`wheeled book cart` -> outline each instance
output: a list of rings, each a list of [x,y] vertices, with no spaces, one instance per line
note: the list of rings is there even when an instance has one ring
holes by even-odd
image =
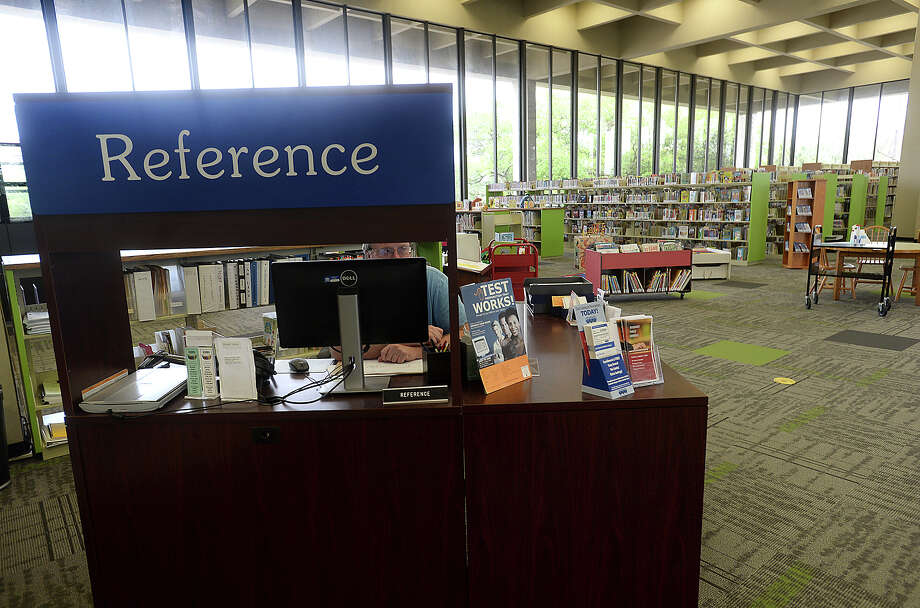
[[[821,242],[821,226],[816,226],[811,239],[811,246],[808,252],[808,267],[806,286],[805,305],[808,310],[819,301],[820,278],[824,277],[843,278],[854,278],[881,281],[882,286],[877,307],[879,316],[886,316],[891,307],[891,283],[897,228],[892,227],[886,241],[863,246],[854,245],[844,242]],[[844,255],[852,255],[883,258],[881,273],[856,271],[844,271],[842,263],[838,263],[836,269],[821,269],[818,262],[820,249],[837,251],[838,257]]]

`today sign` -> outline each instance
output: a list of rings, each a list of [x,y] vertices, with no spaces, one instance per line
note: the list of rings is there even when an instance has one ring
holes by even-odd
[[[449,84],[420,86],[176,92],[81,94],[28,94],[14,96],[33,215],[153,212],[385,205],[454,204],[452,100]]]

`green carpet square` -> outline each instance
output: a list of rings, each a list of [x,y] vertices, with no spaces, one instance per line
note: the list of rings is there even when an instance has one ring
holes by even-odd
[[[695,349],[694,353],[752,365],[764,365],[786,355],[790,351],[737,342],[724,340],[707,346]]]
[[[727,295],[724,293],[714,292],[694,289],[694,290],[686,294],[685,297],[690,299],[694,299],[709,300]]]

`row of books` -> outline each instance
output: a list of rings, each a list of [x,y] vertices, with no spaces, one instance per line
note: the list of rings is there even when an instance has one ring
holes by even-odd
[[[583,195],[586,200],[582,201],[572,197],[567,197],[559,201],[564,204],[577,204],[585,202],[592,204],[625,204],[648,203],[661,203],[678,204],[716,202],[729,203],[744,203],[750,201],[750,187],[739,188],[710,190],[692,189],[664,189],[652,192],[642,192],[625,194],[621,193]]]
[[[645,283],[642,279],[638,271],[622,270],[622,283],[614,272],[601,274],[599,288],[607,293],[615,294],[662,293],[684,291],[690,282],[692,273],[690,268],[676,270],[664,269],[655,270]]]
[[[470,231],[477,230],[481,228],[478,215],[470,214],[458,214],[456,218],[456,227],[458,232]]]
[[[660,242],[644,243],[640,244],[632,243],[626,243],[618,245],[611,243],[596,243],[594,246],[595,250],[601,253],[629,253],[648,252],[677,251],[682,250],[683,246],[678,241],[662,241]]]
[[[269,305],[274,301],[270,273],[270,264],[278,261],[308,259],[307,256],[287,257],[270,256],[269,258],[229,260],[225,261],[175,266],[146,265],[124,271],[124,282],[129,318],[135,321],[147,321],[178,314],[197,314]]]
[[[791,244],[793,244],[793,251],[797,253],[807,253],[810,251],[808,247],[805,243],[795,241]],[[785,250],[789,252],[789,242],[785,242]]]
[[[598,209],[580,207],[565,210],[565,220],[653,220],[657,221],[726,222],[744,223],[750,221],[750,209],[700,208],[680,209],[676,208],[646,209],[640,209],[606,207]]]

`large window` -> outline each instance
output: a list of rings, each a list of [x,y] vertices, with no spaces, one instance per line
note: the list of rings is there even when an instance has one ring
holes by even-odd
[[[254,81],[255,87],[290,87],[298,85],[298,71],[295,46],[292,13],[290,6],[282,3],[268,2],[249,2],[249,18],[251,41],[251,51]]]
[[[302,16],[305,59],[306,82],[307,86],[319,86],[346,85],[348,81],[348,63],[346,47],[344,14],[340,8],[309,2],[302,2]]]
[[[493,81],[493,42],[491,36],[473,33],[466,33],[464,50],[466,62],[465,71],[467,148],[466,152],[467,174],[467,186],[469,198],[484,197],[486,185],[495,181],[495,152],[494,148],[495,104]]]
[[[667,70],[662,70],[660,86],[660,109],[659,144],[659,172],[675,172],[676,105],[678,77],[677,73]]]
[[[799,164],[816,162],[821,109],[821,93],[810,95],[800,95],[798,104],[795,146],[795,162]]]
[[[719,151],[719,124],[721,100],[721,81],[716,80],[712,80],[710,95],[710,108],[709,113],[708,136],[707,170],[715,170],[720,168],[718,163]]]
[[[624,62],[623,66],[622,97],[621,153],[621,175],[635,175],[639,173],[640,92],[640,83],[641,71],[640,66]]]
[[[748,168],[748,164],[746,160],[747,149],[747,134],[749,123],[749,99],[751,87],[742,85],[739,90],[738,111],[738,117],[736,135],[735,158],[735,166],[738,168]]]
[[[459,66],[457,40],[457,31],[451,28],[429,25],[428,34],[429,78],[430,83],[451,83],[453,91],[454,146],[455,187],[457,201],[461,198],[460,170],[461,166],[461,142],[459,130],[459,107],[458,74]]]
[[[654,141],[655,128],[656,80],[656,69],[644,66],[642,70],[641,99],[642,97],[641,114],[640,145],[640,174],[647,175],[653,173],[655,139]]]
[[[191,88],[188,61],[188,55],[180,0],[135,0],[124,3],[125,15],[127,19],[129,47],[135,90],[178,90]]]
[[[909,80],[883,83],[874,159],[880,161],[896,161],[900,160],[908,100]]]
[[[762,164],[760,158],[763,129],[763,113],[764,90],[760,88],[753,88],[752,92],[751,113],[751,120],[749,136],[749,152],[748,163],[750,168],[758,168]]]
[[[13,0],[16,6],[9,6],[9,0],[0,0],[0,55],[3,59],[0,74],[0,142],[20,142],[15,118],[12,94],[23,92],[52,92],[54,88],[51,66],[44,24],[39,0]],[[10,150],[0,151],[12,155]]]
[[[425,28],[423,23],[404,19],[392,18],[391,23],[391,45],[393,62],[392,66],[393,80],[394,84],[418,84],[427,82],[426,63]]]
[[[879,120],[879,101],[881,89],[881,85],[876,84],[854,88],[849,134],[847,157],[849,161],[858,160],[868,160],[873,158],[875,142],[876,127]]]
[[[193,0],[193,8],[200,87],[207,89],[216,88],[246,88],[253,86],[248,36],[243,10],[228,11],[223,3],[216,3],[206,0]]]
[[[528,44],[526,48],[526,80],[525,84],[527,137],[527,179],[550,179],[549,153],[551,127],[550,122],[549,79],[549,48]]]
[[[552,92],[551,105],[552,127],[552,146],[551,150],[552,172],[552,179],[566,179],[572,176],[571,163],[571,138],[572,70],[571,66],[572,52],[554,50],[552,56]]]
[[[692,171],[701,172],[706,170],[706,159],[708,143],[709,104],[710,82],[708,78],[697,77],[696,82],[694,114]]]
[[[770,154],[770,149],[772,133],[772,124],[774,95],[774,91],[765,91],[764,94],[762,138],[760,164],[763,165],[772,164],[773,161]]]
[[[55,5],[68,91],[131,91],[133,86],[121,0],[96,0],[92,3],[79,0],[56,0]],[[7,56],[5,63],[12,59]]]
[[[386,80],[386,70],[384,60],[382,18],[378,14],[348,8],[347,13],[349,85],[362,85],[385,84]]]
[[[773,149],[773,154],[772,163],[778,165],[785,165],[785,130],[787,127],[787,107],[788,93],[776,92],[776,112],[774,120]]]
[[[738,95],[738,91],[739,85],[734,83],[727,83],[724,91],[725,99],[725,110],[723,123],[722,152],[722,166],[729,166],[735,164],[735,137],[737,125]]]
[[[692,144],[689,140],[690,108],[691,94],[691,78],[689,74],[680,73],[678,81],[677,134],[676,153],[676,159],[677,171],[684,172],[689,170],[688,162],[689,163],[688,152]]]
[[[519,114],[520,82],[519,46],[516,41],[500,38],[496,38],[496,98],[497,134],[497,181],[516,181],[520,179],[520,118]]]
[[[617,144],[615,127],[616,123],[617,75],[617,61],[606,58],[601,58],[600,98],[601,110],[600,139],[600,173],[608,176],[616,174],[616,148]]]
[[[592,177],[598,175],[598,140],[599,128],[598,124],[599,98],[598,86],[599,64],[599,57],[580,53],[578,57],[578,117],[577,140],[578,145],[577,162],[577,173],[579,178]]]
[[[817,162],[828,163],[839,163],[843,162],[844,142],[848,107],[849,89],[840,89],[824,92],[821,110],[819,140],[819,147]]]

